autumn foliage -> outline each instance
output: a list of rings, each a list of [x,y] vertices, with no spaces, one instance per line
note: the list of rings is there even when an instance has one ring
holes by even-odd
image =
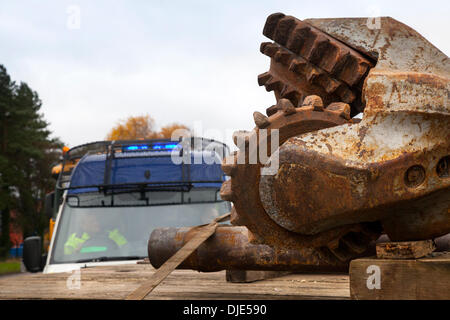
[[[106,137],[107,140],[129,140],[148,139],[171,138],[173,132],[178,129],[183,129],[190,133],[190,129],[186,126],[181,124],[175,123],[164,126],[158,131],[155,127],[155,122],[153,118],[148,115],[144,115],[142,116],[131,116],[124,120],[119,121],[109,132]]]

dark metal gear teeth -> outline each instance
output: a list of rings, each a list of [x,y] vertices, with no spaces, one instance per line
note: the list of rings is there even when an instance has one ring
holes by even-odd
[[[269,16],[266,21],[263,31],[264,35],[294,53],[300,56],[346,83],[350,86],[358,86],[359,82],[363,79],[369,69],[374,66],[374,61],[327,34],[304,22],[291,16],[287,16],[281,13],[276,13]]]
[[[263,42],[260,47],[260,51],[264,54],[272,58],[274,61],[282,64],[288,68],[288,70],[300,76],[303,75],[307,81],[312,85],[321,87],[328,95],[336,95],[338,100],[351,104],[360,94],[360,88],[351,88],[345,83],[333,77],[326,71],[316,66],[305,59],[290,52],[286,49],[272,42]],[[268,72],[261,74],[258,78],[258,83],[265,86],[267,91],[278,91],[281,97],[290,99],[296,104],[301,99],[301,95],[296,88],[284,83],[281,79],[276,78]]]
[[[223,183],[220,192],[221,199],[233,202],[231,221],[232,225],[240,225],[247,226],[252,243],[262,243],[273,245],[271,241],[254,223],[255,219],[259,219],[253,210],[247,211],[241,207],[239,212],[235,209],[242,204],[242,196],[246,191],[239,182],[248,182],[248,176],[243,169],[250,168],[247,164],[239,164],[239,156],[249,157],[251,144],[247,143],[263,128],[271,129],[278,128],[289,128],[288,123],[293,119],[306,119],[313,115],[317,118],[343,118],[339,121],[334,119],[335,124],[349,122],[350,116],[350,105],[340,102],[334,102],[325,106],[320,96],[310,95],[304,98],[302,104],[296,107],[289,99],[280,98],[275,105],[271,107],[272,112],[268,117],[257,111],[253,114],[256,127],[251,131],[237,130],[233,135],[233,140],[240,151],[234,152],[225,159],[222,164],[222,171],[231,178]],[[368,244],[379,236],[381,230],[374,230],[363,225],[356,225],[351,231],[329,243],[316,249],[323,258],[334,264],[341,264],[367,253]]]
[[[270,130],[280,125],[283,126],[288,123],[293,119],[309,118],[313,112],[317,118],[318,113],[322,113],[325,119],[331,117],[325,113],[332,113],[334,119],[337,116],[342,118],[342,124],[350,120],[350,107],[347,103],[335,102],[324,106],[322,99],[316,95],[305,96],[301,105],[296,107],[289,99],[280,98],[275,106],[271,107],[272,112],[268,117],[259,112],[254,112],[253,116],[256,127],[251,131],[236,131],[233,135],[233,140],[239,149],[239,151],[233,153],[224,160],[222,164],[222,169],[226,175],[232,178],[223,183],[220,193],[221,199],[233,202],[231,222],[234,225],[242,225],[247,226],[252,243],[264,243],[270,245],[274,245],[254,224],[254,219],[258,218],[253,211],[247,211],[243,208],[240,208],[241,212],[236,211],[236,206],[242,205],[242,201],[241,196],[245,191],[241,189],[240,179],[249,179],[242,169],[248,164],[238,164],[239,157],[244,156],[246,160],[250,153],[250,144],[247,143],[249,139],[254,139],[253,135],[258,133],[259,129],[266,128]],[[358,225],[349,232],[325,246],[316,248],[322,257],[331,263],[340,264],[354,258],[367,250],[367,243],[374,238],[371,230],[367,231]]]
[[[276,76],[270,74],[270,72],[266,72],[259,75],[258,78],[258,84],[265,87],[266,91],[271,92],[269,91],[274,91],[276,96],[280,98],[286,98],[292,101],[293,104],[296,105],[300,104],[303,100],[303,94],[297,89]]]
[[[257,111],[253,113],[254,122],[257,129],[263,129],[269,127],[271,123],[271,116],[278,112],[282,113],[284,117],[288,117],[294,114],[304,112],[327,112],[335,114],[346,120],[350,120],[350,107],[347,103],[337,102],[332,103],[325,107],[321,98],[315,95],[306,96],[301,105],[297,107],[288,99],[282,98],[278,100],[277,104],[267,109],[272,109],[271,114],[267,116]],[[244,153],[244,158],[248,157],[249,145],[249,139],[252,134],[256,134],[255,130],[250,131],[240,130],[233,133],[233,140],[235,144],[239,149],[226,157],[222,163],[222,169],[225,174],[233,178],[237,169],[238,163],[237,161],[240,153]],[[222,184],[220,191],[220,196],[222,200],[234,202],[237,199],[232,187],[232,180],[230,179]],[[245,217],[240,217],[235,211],[233,218],[233,224],[240,225],[246,225]]]
[[[376,223],[363,224],[359,225],[360,229],[348,233],[342,237],[330,243],[326,246],[319,249],[320,252],[331,260],[335,259],[342,262],[348,261],[355,258],[355,256],[361,255],[366,255],[367,252],[371,250],[370,245],[373,242],[379,237],[382,232],[382,229],[379,223],[375,222]]]
[[[271,116],[280,111],[286,118],[296,113],[309,111],[333,113],[346,120],[350,120],[350,107],[347,103],[337,102],[332,103],[325,107],[321,98],[315,95],[310,95],[305,98],[299,107],[295,107],[290,99],[282,98],[278,100],[277,104],[267,109],[272,111],[267,116],[257,111],[253,112],[254,123],[258,129],[264,129],[271,125]],[[252,134],[256,134],[255,130],[251,131],[240,130],[233,133],[233,141],[239,150],[232,153],[223,160],[222,165],[222,169],[225,174],[232,177],[236,171],[238,152],[248,152],[248,143]],[[220,193],[222,200],[233,201],[234,197],[231,185],[231,180],[228,180],[223,183]],[[239,142],[243,142],[240,146]]]

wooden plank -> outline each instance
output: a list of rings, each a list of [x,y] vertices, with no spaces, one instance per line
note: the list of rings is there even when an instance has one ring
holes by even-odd
[[[366,258],[353,260],[350,265],[350,293],[352,299],[389,300],[407,300],[450,299],[450,253],[434,253],[432,257],[414,260],[410,259],[401,260]]]
[[[423,241],[396,242],[388,242],[380,243],[376,244],[376,250],[377,258],[384,259],[416,259],[424,257],[428,255],[436,249],[436,248],[432,240],[427,240]]]
[[[230,212],[213,220],[210,224],[203,226],[198,226],[198,230],[190,240],[178,251],[161,266],[147,281],[127,296],[124,300],[142,300],[151,292],[172,272],[186,259],[206,240],[215,233],[215,231],[219,223],[230,217]]]
[[[246,270],[226,270],[226,281],[233,283],[247,283],[279,277],[292,273],[288,271],[284,272],[280,271],[268,271]]]
[[[218,299],[223,300],[246,299],[283,299],[287,300],[332,299],[349,299],[350,295],[348,274],[292,274],[250,283],[230,283],[225,281],[225,271],[204,273],[191,270],[181,270],[177,269],[164,280],[146,299],[156,300],[163,299]],[[79,289],[68,289],[67,280],[73,273],[43,274],[22,274],[15,277],[0,278],[0,299],[122,299],[130,292],[152,276],[155,270],[151,265],[139,264],[132,265],[110,266],[103,266],[81,269]]]

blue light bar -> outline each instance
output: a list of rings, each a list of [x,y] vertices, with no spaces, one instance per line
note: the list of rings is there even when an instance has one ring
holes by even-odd
[[[179,145],[172,143],[168,143],[170,144],[156,144],[152,145],[152,149],[155,150],[169,150],[174,149]]]
[[[146,145],[132,145],[124,147],[124,151],[136,151],[143,150],[147,150],[150,148]]]
[[[132,145],[123,147],[123,152],[130,151],[147,151],[145,150],[154,151],[166,151],[178,148],[178,144],[174,143],[158,143],[150,146],[146,145]]]

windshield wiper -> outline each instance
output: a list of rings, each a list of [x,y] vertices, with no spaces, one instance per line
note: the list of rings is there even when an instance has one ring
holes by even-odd
[[[79,263],[96,262],[112,261],[129,260],[138,260],[146,258],[147,257],[141,256],[103,256],[101,257],[100,257],[85,259],[76,260],[75,263]]]

